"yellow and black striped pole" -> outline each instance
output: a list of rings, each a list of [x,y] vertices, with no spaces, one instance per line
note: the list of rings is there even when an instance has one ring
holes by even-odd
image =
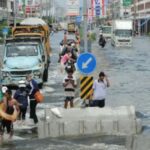
[[[93,84],[93,77],[91,76],[81,76],[80,79],[80,98],[84,100],[90,100],[92,92],[93,92],[92,88]]]

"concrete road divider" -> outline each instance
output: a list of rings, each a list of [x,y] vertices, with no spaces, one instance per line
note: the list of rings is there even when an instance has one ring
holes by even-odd
[[[45,117],[39,120],[38,131],[39,138],[52,137],[66,137],[70,136],[91,135],[133,135],[140,132],[142,127],[141,125],[141,121],[140,120],[136,118],[135,112],[135,108],[132,106],[121,106],[123,107],[110,108],[112,107],[99,108],[95,107],[79,108],[75,108],[67,109],[61,108],[49,109],[45,109]]]
[[[148,134],[142,134],[138,135],[134,135],[127,137],[126,144],[126,148],[129,150],[149,150],[150,148],[150,135]]]

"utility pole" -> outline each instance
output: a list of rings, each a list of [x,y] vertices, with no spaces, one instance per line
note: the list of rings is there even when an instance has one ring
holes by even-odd
[[[84,52],[87,52],[88,51],[87,44],[87,0],[83,0],[83,9],[84,23]]]
[[[49,19],[51,16],[51,1],[49,1]]]
[[[136,6],[137,0],[134,0],[134,31],[136,31],[136,23],[137,23],[136,20],[137,11],[136,10]],[[137,25],[138,25],[139,24],[137,24]],[[138,26],[138,28],[139,28],[139,27]]]
[[[7,8],[6,6],[7,12],[7,25],[9,25],[9,2],[7,0]]]
[[[46,0],[45,8],[46,14],[46,20],[49,20],[47,19],[48,17],[48,1]]]
[[[43,4],[42,0],[40,0],[40,18],[42,18],[43,10]]]
[[[14,27],[16,27],[16,0],[14,0]]]
[[[136,3],[137,5],[137,0],[134,0],[134,32],[136,29],[136,24],[138,28],[137,31],[138,29],[138,35],[142,34],[140,32],[140,22],[138,21],[137,23],[136,19],[137,21],[137,7]]]

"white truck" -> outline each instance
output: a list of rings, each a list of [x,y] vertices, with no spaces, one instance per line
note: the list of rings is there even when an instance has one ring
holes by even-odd
[[[101,34],[105,37],[103,38],[110,39],[111,39],[112,31],[112,26],[107,26],[105,25],[101,27],[101,31],[100,35]]]
[[[114,20],[112,24],[112,32],[111,43],[113,46],[120,47],[125,47],[123,46],[131,47],[133,42],[132,35],[133,29],[133,25],[132,20]]]

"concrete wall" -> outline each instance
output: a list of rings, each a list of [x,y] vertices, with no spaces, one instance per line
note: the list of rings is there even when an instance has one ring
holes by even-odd
[[[140,134],[142,135],[135,135],[127,137],[126,144],[126,148],[129,150],[150,150],[150,135],[146,134],[148,135],[144,134],[146,135],[142,134],[144,135]]]
[[[39,124],[38,129],[39,138],[52,137],[66,137],[71,136],[90,135],[94,135],[92,134],[99,135],[126,135],[130,134],[130,135],[138,133],[141,131],[141,121],[136,119],[135,112],[135,110],[133,106],[128,107],[124,106],[116,108],[111,108],[107,107],[102,109],[94,107],[82,108],[78,108],[66,109],[62,108],[48,109],[45,110],[45,117],[39,120]]]

